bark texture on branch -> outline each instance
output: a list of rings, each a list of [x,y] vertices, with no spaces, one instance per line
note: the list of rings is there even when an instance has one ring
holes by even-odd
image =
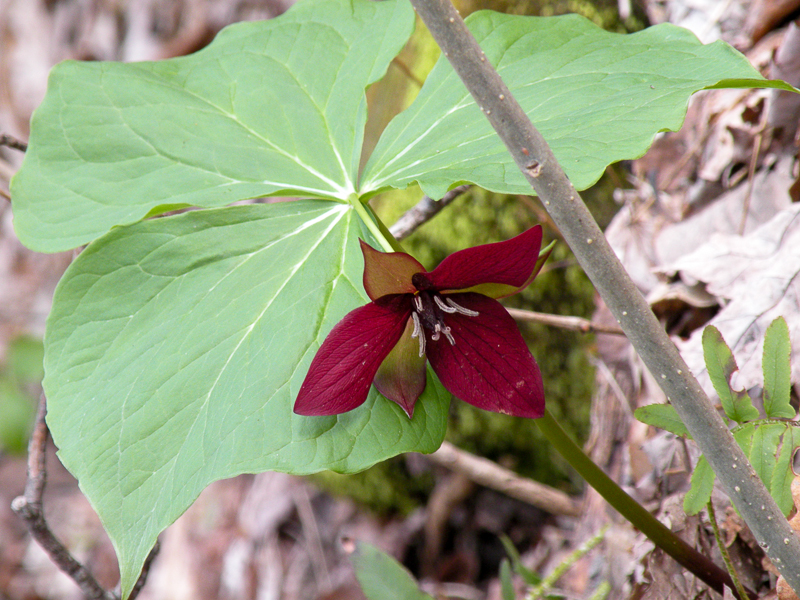
[[[581,513],[581,502],[554,488],[520,476],[490,460],[469,453],[459,449],[445,441],[438,450],[429,456],[431,460],[454,471],[465,475],[474,482],[505,494],[555,515],[578,517]]]

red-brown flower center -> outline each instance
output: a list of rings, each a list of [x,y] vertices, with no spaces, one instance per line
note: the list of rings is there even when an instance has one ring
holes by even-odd
[[[455,345],[455,339],[452,334],[451,329],[445,322],[444,315],[457,313],[471,317],[479,316],[478,312],[466,308],[458,304],[449,297],[445,297],[435,292],[424,290],[413,296],[414,308],[412,315],[414,326],[412,338],[418,338],[420,346],[419,357],[425,356],[426,341],[425,328],[431,332],[430,337],[431,341],[438,342],[443,334],[451,345]],[[413,282],[418,289],[417,282]]]

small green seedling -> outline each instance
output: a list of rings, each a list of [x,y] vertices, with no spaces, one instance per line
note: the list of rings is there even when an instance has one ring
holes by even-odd
[[[357,542],[350,559],[355,571],[356,577],[367,600],[434,600],[431,596],[421,591],[416,580],[406,568],[390,556],[371,545],[363,542]]]
[[[800,433],[797,422],[792,420],[798,414],[790,402],[791,380],[790,355],[791,345],[787,322],[780,316],[768,326],[765,337],[762,363],[764,376],[763,404],[764,416],[753,406],[752,400],[746,390],[734,390],[731,384],[731,377],[738,369],[736,361],[718,329],[710,325],[704,330],[702,341],[705,361],[711,381],[718,395],[726,417],[733,426],[732,433],[784,514],[788,515],[793,506],[789,485],[793,479],[792,460],[795,451],[800,445]],[[716,475],[705,458],[701,457],[692,475],[690,488],[684,500],[684,511],[690,515],[696,514],[709,503]],[[671,405],[648,405],[635,411],[636,418],[643,422],[669,431],[683,437],[690,438],[688,431]]]

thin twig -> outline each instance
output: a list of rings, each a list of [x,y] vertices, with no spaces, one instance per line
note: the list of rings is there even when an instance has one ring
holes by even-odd
[[[576,517],[581,514],[581,505],[579,501],[558,490],[532,480],[522,477],[490,460],[479,457],[457,448],[445,441],[438,450],[429,456],[432,461],[447,468],[465,475],[475,482],[542,509],[552,514]]]
[[[6,146],[18,150],[22,152],[26,152],[28,147],[26,143],[10,135],[6,134],[0,134],[0,146]]]
[[[413,6],[472,96],[506,146],[520,170],[540,198],[578,260],[647,367],[654,376],[711,465],[723,487],[760,543],[764,544],[770,559],[794,589],[800,591],[800,542],[718,413],[611,248],[590,212],[560,166],[551,149],[490,63],[450,0],[411,0]]]
[[[24,494],[14,499],[12,503],[12,509],[25,523],[32,536],[48,554],[53,562],[79,586],[85,597],[91,600],[119,600],[119,595],[105,590],[82,564],[76,560],[54,535],[45,520],[42,500],[46,482],[46,450],[49,433],[46,423],[46,399],[43,392],[40,397],[34,428],[29,442],[28,453],[28,471]],[[144,585],[152,563],[159,550],[157,542],[145,561],[142,571],[128,599],[134,600]]]
[[[760,154],[767,122],[768,111],[763,109],[759,126],[753,141],[754,148],[748,168],[747,178],[748,178],[743,205],[742,213],[738,230],[739,236],[744,235],[748,215],[750,208],[755,176],[758,160]]]
[[[626,335],[619,327],[600,324],[580,317],[570,316],[563,316],[512,308],[505,308],[514,319],[521,321],[536,322],[555,327],[586,333],[602,333],[616,335]]]
[[[319,590],[324,593],[329,592],[333,587],[329,569],[325,557],[318,524],[307,488],[301,485],[295,492],[293,497],[305,538],[312,568]]]
[[[27,478],[24,496],[29,503],[41,505],[43,493],[46,483],[46,447],[49,434],[45,420],[46,414],[46,399],[43,392],[40,396],[34,428],[29,442],[28,453]]]
[[[28,454],[28,475],[24,495],[16,498],[12,501],[12,509],[25,523],[32,536],[48,554],[53,562],[77,584],[89,600],[117,600],[116,596],[104,589],[84,566],[76,560],[54,535],[44,519],[42,498],[46,482],[46,472],[45,455],[49,432],[45,421],[46,411],[46,400],[43,392],[39,404],[34,429],[29,443]]]
[[[470,185],[461,185],[447,192],[441,199],[437,201],[425,196],[413,207],[404,213],[389,229],[390,233],[399,241],[404,239],[420,226],[429,220],[459,196],[469,189]]]
[[[434,578],[439,569],[437,565],[446,536],[447,527],[450,522],[454,509],[465,501],[472,493],[476,486],[475,482],[466,474],[456,471],[448,477],[439,479],[429,496],[425,509],[425,520],[423,529],[424,541],[422,552],[422,578]]]

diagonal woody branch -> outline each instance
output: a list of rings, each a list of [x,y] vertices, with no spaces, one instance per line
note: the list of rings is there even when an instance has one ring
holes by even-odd
[[[34,426],[29,442],[27,478],[24,493],[13,500],[11,508],[24,522],[32,536],[50,557],[57,567],[75,582],[88,600],[119,600],[119,593],[105,590],[85,567],[73,557],[67,549],[54,535],[44,517],[43,496],[47,478],[46,465],[46,448],[49,437],[49,432],[45,420],[47,410],[45,394],[41,393]],[[158,552],[159,544],[157,543],[146,560],[139,578],[129,596],[129,600],[135,600],[146,580],[153,560]]]
[[[551,150],[485,57],[450,0],[410,0],[457,73],[509,150],[519,168],[532,186],[587,274],[635,348],[670,400],[712,466],[726,492],[731,498],[769,557],[791,586],[800,592],[800,542],[707,397],[612,250],[591,214],[557,162]]]
[[[472,481],[498,491],[555,515],[562,515],[576,517],[581,515],[581,506],[579,501],[560,491],[535,481],[522,477],[490,460],[466,452],[445,441],[436,452],[427,456],[430,460],[453,471],[467,476]]]

